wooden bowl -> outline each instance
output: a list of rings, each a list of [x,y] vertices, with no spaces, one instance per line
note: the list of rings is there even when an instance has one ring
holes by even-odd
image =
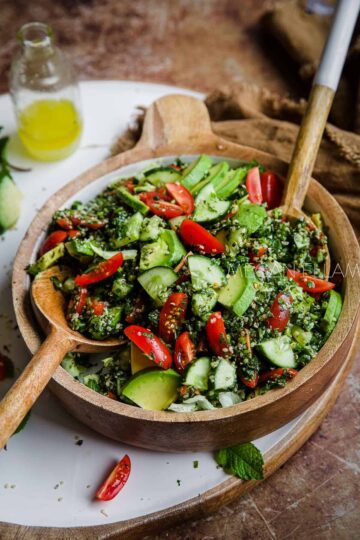
[[[255,439],[278,428],[300,414],[324,392],[339,370],[353,342],[359,308],[360,268],[359,249],[355,235],[345,214],[334,198],[316,181],[312,179],[305,205],[307,212],[321,212],[328,229],[332,257],[338,262],[345,274],[343,286],[344,306],[336,328],[316,357],[285,387],[228,408],[190,413],[173,413],[143,410],[102,396],[72,378],[63,368],[59,367],[50,383],[50,388],[72,415],[93,429],[113,439],[148,449],[164,451],[195,451],[215,449]],[[33,354],[41,343],[42,335],[30,306],[29,291],[30,281],[24,269],[33,258],[55,210],[76,198],[91,199],[119,174],[130,174],[143,168],[143,161],[166,156],[197,155],[203,153],[231,160],[256,160],[285,177],[287,164],[268,154],[221,139],[212,132],[210,120],[205,105],[192,97],[171,95],[164,97],[154,103],[147,111],[142,136],[135,148],[101,163],[80,175],[52,196],[45,204],[33,220],[18,250],[13,269],[13,299],[18,325],[28,347]]]

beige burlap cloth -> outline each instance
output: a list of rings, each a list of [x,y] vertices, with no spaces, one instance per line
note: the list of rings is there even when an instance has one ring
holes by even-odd
[[[207,97],[205,101],[212,120],[214,132],[229,140],[262,150],[274,155],[285,161],[289,161],[306,103],[304,99],[296,100],[280,96],[247,83],[242,83],[235,87],[216,90]],[[358,236],[360,231],[360,136],[354,131],[358,129],[359,96],[359,79],[360,39],[355,37],[351,47],[338,94],[323,139],[314,170],[313,176],[333,194],[344,209],[352,223]],[[277,4],[259,23],[282,43],[287,54],[292,54],[295,69],[310,83],[316,67],[329,24],[324,18],[304,12],[302,0],[293,0]],[[130,148],[135,144],[141,133],[143,111],[135,125],[120,137],[112,149],[114,154]]]

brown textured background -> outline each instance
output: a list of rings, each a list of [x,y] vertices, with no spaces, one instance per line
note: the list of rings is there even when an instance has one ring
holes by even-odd
[[[260,16],[274,1],[258,0],[69,0],[52,1],[0,0],[0,92],[8,91],[7,77],[10,61],[17,48],[14,36],[20,25],[31,20],[38,20],[50,23],[56,31],[60,46],[68,52],[82,79],[130,79],[174,84],[202,91],[210,91],[224,84],[229,85],[248,80],[282,94],[287,92],[296,97],[304,95],[304,87],[291,61],[284,56],[276,42],[263,32],[258,22]],[[182,525],[158,535],[151,536],[151,540],[167,539],[172,540],[200,539],[204,540],[233,539],[247,540],[288,539],[358,540],[360,536],[360,440],[359,393],[360,367],[357,361],[335,406],[318,431],[291,460],[267,481],[241,499],[225,507],[210,517]]]

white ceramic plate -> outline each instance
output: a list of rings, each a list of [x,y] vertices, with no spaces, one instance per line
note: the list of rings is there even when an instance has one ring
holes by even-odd
[[[69,416],[49,393],[45,392],[34,408],[28,424],[24,430],[9,441],[6,451],[0,451],[0,521],[26,525],[69,527],[104,524],[141,516],[179,504],[223,482],[227,477],[216,465],[211,453],[183,454],[162,454],[129,447],[107,439],[90,430]],[[85,129],[80,149],[66,160],[51,164],[38,163],[22,155],[16,140],[11,142],[10,159],[15,165],[31,167],[31,172],[12,174],[24,195],[22,214],[16,229],[7,233],[0,242],[0,350],[14,361],[17,373],[24,367],[30,356],[17,330],[11,301],[10,278],[12,263],[18,245],[36,212],[49,196],[74,177],[106,157],[115,138],[126,126],[139,105],[148,105],[156,99],[166,94],[179,92],[201,97],[198,93],[163,85],[116,81],[99,81],[81,83],[85,125]],[[94,493],[111,468],[127,452],[132,460],[132,471],[127,485],[114,501],[106,503],[93,500]],[[275,432],[257,441],[256,445],[265,453],[290,433],[299,422],[299,418]],[[0,96],[0,118],[6,135],[14,132],[15,126],[9,95]],[[0,396],[4,394],[12,381],[0,383]],[[194,468],[194,460],[199,462],[198,468]]]

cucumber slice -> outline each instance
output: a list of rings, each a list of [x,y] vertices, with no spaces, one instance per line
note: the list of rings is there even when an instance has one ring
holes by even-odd
[[[226,280],[224,272],[217,264],[207,257],[199,255],[195,255],[188,258],[188,264],[191,275],[192,286],[197,291],[211,287],[214,289],[218,289],[226,283]]]
[[[164,304],[168,295],[168,288],[175,283],[179,276],[171,269],[167,267],[159,266],[147,271],[140,275],[138,279],[139,282],[152,299],[160,306]]]
[[[183,171],[181,183],[188,189],[191,190],[199,182],[200,182],[208,171],[212,164],[212,161],[210,157],[206,155],[201,155],[198,159],[193,162]]]
[[[60,243],[52,249],[47,252],[43,255],[34,263],[27,267],[27,271],[30,275],[34,276],[50,267],[56,263],[59,259],[65,255],[65,247],[64,243]]]
[[[199,292],[194,293],[192,296],[192,310],[194,314],[206,322],[217,301],[218,297],[218,293],[211,288],[207,288],[206,290]]]
[[[227,283],[220,289],[219,294],[218,301],[224,306],[229,308],[233,306],[245,288],[246,284],[245,278],[241,267],[240,266],[235,274],[231,275],[227,278]]]
[[[296,366],[295,356],[293,350],[291,346],[291,339],[287,336],[281,336],[279,337],[270,339],[263,342],[258,345],[259,351],[273,364],[279,367],[286,368],[295,368]]]
[[[186,219],[188,219],[188,216],[184,215],[182,215],[177,217],[169,219],[168,221],[170,225],[172,228],[177,230],[180,226],[182,222]]]
[[[222,162],[212,166],[209,171],[209,174],[191,190],[192,194],[195,195],[199,193],[204,187],[211,183],[214,188],[223,181],[225,175],[229,169],[229,165],[225,162]]]
[[[166,183],[170,183],[181,182],[183,177],[181,173],[170,167],[159,167],[145,172],[144,175],[147,181],[150,181],[154,186],[158,187]]]
[[[337,291],[331,290],[329,293],[329,298],[327,307],[323,319],[322,324],[327,336],[331,333],[334,328],[339,317],[342,309],[342,299],[341,295]]]
[[[23,195],[12,179],[5,173],[0,179],[0,234],[1,234],[15,225],[20,215],[21,203]]]
[[[142,223],[140,235],[140,241],[153,241],[157,240],[160,234],[166,227],[166,222],[160,217],[155,215],[150,218],[145,217]]]
[[[114,239],[113,244],[117,247],[121,247],[128,244],[139,240],[140,234],[142,228],[143,218],[141,212],[137,212],[129,217],[124,225],[123,237],[120,239]]]
[[[237,379],[236,374],[236,365],[232,364],[227,360],[222,358],[219,363],[215,371],[214,380],[214,386],[215,390],[225,390],[234,388]]]
[[[222,181],[220,185],[216,188],[216,192],[219,198],[227,198],[237,189],[239,185],[243,183],[246,177],[249,167],[245,166],[228,172]]]
[[[166,264],[172,266],[176,264],[186,255],[186,251],[179,239],[175,231],[166,229],[161,233],[160,238],[165,241],[168,247],[169,255],[168,261]]]
[[[149,210],[148,206],[140,200],[138,196],[131,194],[127,189],[123,187],[117,188],[117,193],[122,202],[129,206],[134,210],[141,213],[142,215],[146,215]]]
[[[229,210],[231,202],[222,200],[217,197],[215,190],[212,184],[208,184],[199,192],[195,200],[195,211],[193,217],[194,221],[202,223],[214,221],[225,215]]]
[[[185,384],[196,388],[203,391],[208,389],[208,382],[210,370],[210,359],[207,357],[201,357],[191,364],[187,371],[185,379]]]
[[[240,316],[245,312],[255,297],[255,291],[253,284],[256,279],[252,265],[246,264],[238,269],[234,275],[230,275],[226,285],[220,289],[218,301],[228,308],[232,307],[235,313]]]

